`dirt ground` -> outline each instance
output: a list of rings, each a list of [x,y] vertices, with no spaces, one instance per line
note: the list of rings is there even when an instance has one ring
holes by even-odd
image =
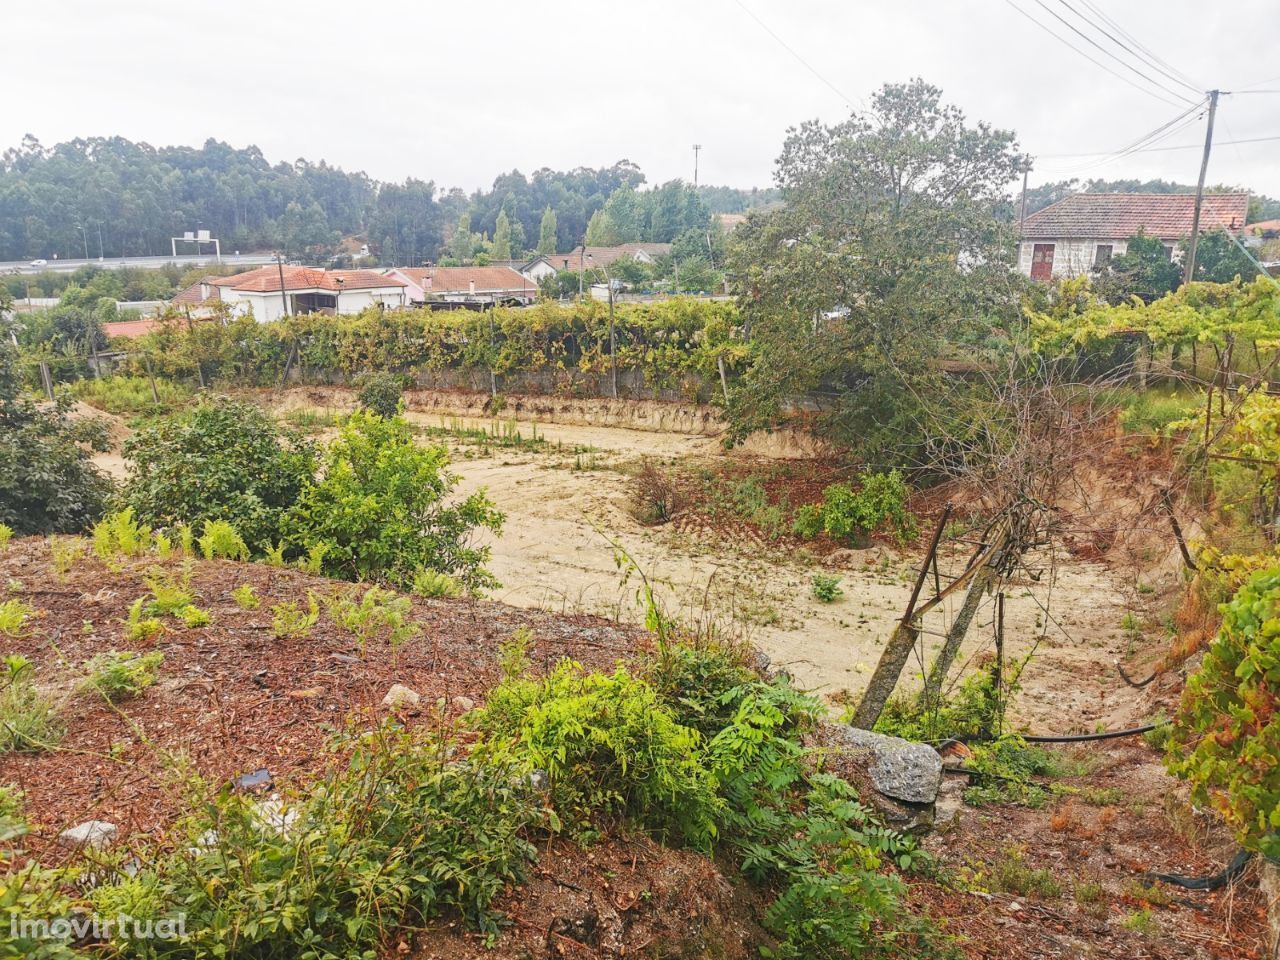
[[[486,418],[477,398],[411,394],[409,416],[427,441],[449,444],[461,494],[484,488],[508,518],[502,534],[488,539],[501,588],[493,592],[495,624],[467,619],[444,603],[424,606],[432,631],[462,642],[467,630],[480,631],[487,647],[525,618],[551,631],[550,613],[571,616],[556,650],[601,663],[622,655],[636,633],[609,634],[607,620],[638,625],[643,617],[637,569],[648,577],[662,606],[685,622],[750,640],[799,681],[838,705],[858,695],[909,598],[924,546],[874,543],[866,549],[838,549],[772,540],[750,526],[708,525],[697,519],[646,527],[631,515],[633,475],[646,460],[688,475],[789,475],[794,489],[809,489],[833,470],[820,448],[783,436],[726,452],[714,417],[690,410],[664,413],[636,405],[521,408]],[[1045,808],[965,807],[953,829],[928,841],[946,871],[967,884],[918,882],[911,894],[959,936],[966,957],[1261,957],[1262,903],[1251,881],[1211,894],[1170,891],[1145,896],[1133,879],[1144,870],[1208,873],[1219,869],[1232,853],[1229,842],[1163,770],[1157,753],[1137,739],[1078,749],[1085,771]],[[1173,543],[1160,523],[1127,549],[1136,562],[1118,562],[1122,550],[1086,531],[1070,552],[1031,555],[1005,606],[1006,644],[1011,659],[1034,654],[1025,670],[1014,720],[1037,733],[1072,733],[1132,726],[1171,709],[1182,679],[1172,671],[1143,691],[1122,681],[1116,663],[1141,676],[1170,639],[1152,614],[1179,582]],[[538,882],[546,888],[515,906],[529,911],[497,956],[603,956],[609,953],[572,951],[556,928],[559,904],[576,898],[625,920],[627,949],[644,947],[665,933],[605,900],[626,897],[567,853]],[[315,654],[283,650],[263,705],[288,701],[288,691],[325,683],[353,702],[369,701],[391,677],[388,665],[329,663]],[[284,756],[296,719],[269,734],[218,741],[219,714],[204,706],[199,728],[227,770],[258,755]],[[266,398],[279,412],[344,412],[352,403],[347,390],[296,390]],[[483,687],[493,666],[486,659],[474,676],[446,676],[424,661],[412,664],[411,678],[434,696]],[[440,931],[423,956],[490,956],[461,929]],[[993,648],[993,604],[982,606],[959,659],[967,664]],[[924,645],[907,669],[918,676],[954,615],[958,600],[924,622]],[[114,801],[100,771],[93,771],[65,800],[65,810]],[[637,884],[657,883],[644,865],[661,859],[667,877],[701,869],[649,849],[631,869]],[[1008,864],[1051,873],[1058,891],[1019,892]],[[963,523],[947,537],[940,572],[943,582],[967,557]],[[840,576],[844,596],[829,605],[815,600],[809,587],[815,571]],[[1122,482],[1123,462],[1110,474],[1098,467],[1102,499],[1135,500]],[[702,909],[728,910],[735,897],[717,887]],[[333,637],[320,653],[350,655],[350,641]],[[93,596],[69,587],[68,610]],[[119,475],[123,463],[111,453],[98,462]],[[618,562],[623,550],[635,567]]]

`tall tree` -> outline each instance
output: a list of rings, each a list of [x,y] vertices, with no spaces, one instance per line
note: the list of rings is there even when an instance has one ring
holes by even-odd
[[[916,79],[905,85],[887,85],[873,97],[870,113],[830,127],[811,120],[791,133],[777,162],[777,180],[786,204],[781,210],[751,217],[738,231],[734,268],[746,292],[742,303],[755,345],[754,360],[730,402],[729,414],[737,434],[777,421],[788,401],[809,394],[821,397],[827,410],[820,422],[829,435],[853,445],[873,463],[911,462],[921,454],[928,426],[921,402],[938,376],[936,360],[957,340],[984,335],[994,323],[1016,321],[1021,280],[1012,268],[1015,237],[995,216],[1023,162],[1012,135],[981,123],[969,125],[959,109],[942,103],[940,90]]]
[[[554,209],[548,204],[542,215],[539,228],[539,241],[537,247],[537,253],[545,255],[550,255],[557,252],[557,218]]]
[[[512,232],[511,223],[504,209],[498,213],[490,253],[493,260],[510,260],[512,255]]]

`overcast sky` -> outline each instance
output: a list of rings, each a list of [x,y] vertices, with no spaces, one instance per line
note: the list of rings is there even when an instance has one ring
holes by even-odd
[[[1159,102],[1086,60],[1012,9],[1014,3],[1135,83],[1143,82],[1051,17],[1049,10],[1078,25],[1064,0],[933,0],[825,3],[814,0],[660,0],[627,3],[433,2],[420,0],[176,3],[165,0],[12,0],[5,4],[5,49],[0,61],[0,147],[14,146],[29,132],[47,145],[79,136],[118,135],[153,144],[200,144],[208,137],[260,147],[269,160],[321,159],[386,180],[414,176],[469,190],[488,185],[500,171],[608,165],[624,157],[639,164],[651,183],[693,175],[693,143],[702,144],[699,182],[766,187],[787,127],[812,117],[835,123],[879,85],[921,75],[971,117],[1015,130],[1024,149],[1039,157],[1032,182],[1074,175],[1196,180],[1203,120],[1173,133],[1157,146],[1195,145],[1190,149],[1143,152],[1106,164],[1099,157],[1050,155],[1112,153],[1177,116],[1187,105]],[[1177,0],[1089,0],[1197,86],[1280,88],[1275,0],[1243,0],[1216,4]],[[1280,140],[1232,145],[1225,141],[1280,135],[1280,93],[1223,97],[1209,178],[1280,196]],[[1172,89],[1188,92],[1095,34],[1095,40]],[[1070,6],[1094,16],[1084,0],[1070,0]]]

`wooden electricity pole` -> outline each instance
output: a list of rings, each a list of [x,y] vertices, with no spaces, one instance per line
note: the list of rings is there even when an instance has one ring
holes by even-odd
[[[1185,268],[1184,283],[1193,281],[1195,267],[1204,187],[1211,149],[1216,111],[1220,91],[1215,89],[1208,92],[1209,102],[1205,140],[1193,211],[1193,217]]]

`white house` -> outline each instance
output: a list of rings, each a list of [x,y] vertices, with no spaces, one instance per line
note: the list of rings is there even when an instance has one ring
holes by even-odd
[[[554,275],[557,271],[545,255],[537,255],[529,260],[507,260],[491,261],[489,266],[504,266],[512,269],[531,280],[536,284],[545,277]]]
[[[1128,239],[1141,232],[1162,240],[1171,258],[1175,256],[1177,244],[1191,235],[1194,206],[1194,194],[1124,194],[1077,193],[1027,216],[1019,248],[1019,270],[1039,282],[1090,272],[1126,251]],[[1204,194],[1200,222],[1201,233],[1221,228],[1237,234],[1245,227],[1249,196],[1244,193]]]
[[[277,320],[288,314],[324,313],[329,314],[352,314],[374,305],[397,308],[406,305],[406,283],[373,270],[324,270],[312,267],[271,265],[226,278],[210,278],[178,295],[204,302],[213,299],[232,304],[232,312],[241,315],[251,312],[260,323]]]

